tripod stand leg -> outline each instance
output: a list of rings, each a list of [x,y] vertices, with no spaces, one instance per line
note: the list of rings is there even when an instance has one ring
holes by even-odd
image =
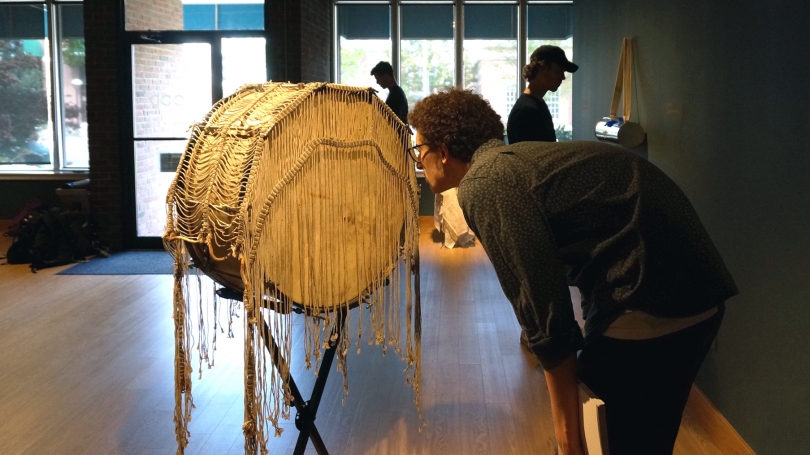
[[[323,441],[320,436],[317,430],[313,424],[308,431],[300,431],[293,454],[294,455],[304,455],[308,441],[311,439],[314,447],[318,455],[328,455],[328,452]]]
[[[303,409],[296,407],[298,412],[295,419],[296,426],[300,432],[294,453],[294,455],[303,455],[308,439],[311,439],[314,447],[319,455],[328,455],[328,452],[318,431],[314,424],[315,418],[332,363],[337,349],[339,338],[330,347],[325,353],[319,369],[318,376],[310,400],[304,404]]]
[[[310,400],[305,402],[291,375],[284,379],[287,383],[293,398],[293,404],[297,412],[295,419],[296,428],[300,431],[293,455],[303,455],[309,439],[319,455],[329,455],[325,445],[314,423],[315,418],[341,335],[340,331],[341,321],[336,329],[337,337],[324,354]],[[289,371],[286,359],[284,359],[275,341],[271,335],[266,321],[264,321],[265,331],[268,335],[265,339],[265,345],[269,352],[273,353],[273,362],[280,371]],[[346,314],[347,309],[342,309],[338,317],[342,321]]]

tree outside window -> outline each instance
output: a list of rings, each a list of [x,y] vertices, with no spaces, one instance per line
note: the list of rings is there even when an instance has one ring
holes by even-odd
[[[48,109],[48,96],[44,57],[47,53],[47,45],[40,40],[0,40],[0,107],[0,147],[0,164],[25,164],[36,165],[49,164],[51,160],[51,148],[40,141],[40,133],[48,127],[49,114]]]
[[[83,5],[77,2],[47,0],[39,2],[8,4],[0,4],[0,172],[60,170],[66,168],[87,168],[89,164],[88,156],[85,87],[85,61]]]

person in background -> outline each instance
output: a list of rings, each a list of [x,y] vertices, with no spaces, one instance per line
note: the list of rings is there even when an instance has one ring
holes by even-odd
[[[32,132],[26,142],[27,148],[27,153],[23,154],[22,161],[27,164],[50,164],[50,150],[39,142],[39,134],[36,132]]]
[[[511,110],[507,124],[508,143],[513,144],[528,141],[556,142],[555,128],[551,114],[543,98],[548,91],[556,92],[564,80],[566,71],[574,73],[579,66],[567,60],[564,50],[556,46],[544,45],[537,48],[532,54],[529,62],[523,69],[523,77],[528,81],[528,86],[520,96]],[[527,334],[522,331],[519,342],[529,350]]]
[[[579,66],[567,60],[564,50],[556,46],[544,45],[537,48],[531,55],[529,63],[523,68],[522,76],[529,82],[527,87],[515,103],[509,115],[507,125],[507,133],[509,145],[526,141],[556,142],[555,130],[551,114],[543,98],[548,91],[556,92],[565,79],[565,72],[574,73]]]
[[[375,77],[377,84],[384,89],[390,90],[385,102],[403,123],[408,124],[408,104],[407,99],[403,90],[397,83],[393,74],[393,69],[390,63],[381,60],[371,71],[370,74]]]
[[[610,454],[671,454],[693,381],[719,329],[725,309],[725,301],[738,293],[735,283],[688,199],[676,184],[650,162],[612,145],[588,141],[503,143],[501,119],[484,99],[470,91],[455,88],[426,97],[416,104],[410,116],[418,144],[409,150],[434,194],[458,186],[458,197],[465,219],[482,244],[520,324],[528,336],[529,348],[544,368],[559,455],[582,455],[577,381],[582,380],[605,404]],[[569,292],[569,282],[578,288],[589,305],[583,309],[585,320],[584,334],[576,321]]]

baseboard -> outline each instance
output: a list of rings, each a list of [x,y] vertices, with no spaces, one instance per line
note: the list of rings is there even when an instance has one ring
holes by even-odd
[[[724,455],[755,455],[755,453],[745,441],[720,412],[697,386],[693,386],[688,402],[687,407],[690,417],[698,427],[702,428],[713,444],[717,447],[722,448]]]

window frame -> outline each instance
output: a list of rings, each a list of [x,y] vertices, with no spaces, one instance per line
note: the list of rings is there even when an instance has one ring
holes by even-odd
[[[464,6],[470,4],[504,4],[517,6],[517,70],[515,75],[516,87],[520,88],[519,93],[525,85],[522,76],[522,68],[527,64],[528,28],[527,20],[529,4],[535,5],[540,4],[558,5],[573,4],[575,0],[333,0],[333,61],[335,62],[333,70],[333,80],[340,84],[341,63],[340,58],[340,44],[338,22],[338,5],[390,5],[391,49],[391,62],[397,82],[401,80],[401,51],[400,47],[401,35],[401,5],[430,4],[453,4],[455,65],[454,87],[463,87],[464,67],[463,53],[464,31]]]
[[[131,193],[127,196],[122,207],[124,215],[124,225],[123,237],[126,244],[135,248],[161,248],[162,241],[160,237],[138,235],[136,203],[135,141],[188,140],[184,137],[137,137],[133,122],[132,76],[133,72],[132,45],[206,43],[211,46],[212,99],[216,101],[223,97],[222,78],[222,51],[221,44],[223,38],[240,38],[259,37],[268,38],[266,30],[125,30],[125,19],[124,0],[120,0],[122,5],[122,11],[120,28],[121,40],[118,59],[121,64],[121,77],[119,81],[120,87],[118,99],[124,121],[120,126],[122,156],[123,160],[121,177],[122,187],[131,189]],[[270,78],[271,58],[266,59],[266,74]],[[267,42],[265,51],[269,53],[272,48]]]
[[[46,9],[48,29],[45,38],[49,43],[49,50],[51,81],[49,89],[51,100],[51,118],[48,120],[53,122],[53,147],[51,168],[38,170],[29,169],[23,170],[16,170],[4,169],[0,164],[0,180],[36,180],[63,179],[67,176],[74,176],[78,178],[86,177],[89,173],[89,168],[78,167],[64,168],[65,138],[65,127],[64,102],[62,90],[63,78],[63,59],[61,49],[60,16],[59,7],[63,5],[83,5],[83,0],[0,0],[0,6],[11,5],[44,5]]]

